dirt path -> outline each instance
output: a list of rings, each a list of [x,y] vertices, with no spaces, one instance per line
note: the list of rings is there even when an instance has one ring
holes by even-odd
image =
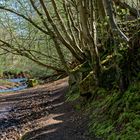
[[[88,140],[92,139],[93,140],[98,140],[94,138],[90,138],[87,134],[87,129],[88,117],[79,112],[78,112],[73,109],[74,103],[65,102],[65,94],[68,89],[67,78],[49,84],[45,84],[45,85],[12,94],[13,93],[5,94],[0,94],[0,114],[2,114],[0,118],[0,140],[19,140],[24,135],[23,139],[28,140]]]

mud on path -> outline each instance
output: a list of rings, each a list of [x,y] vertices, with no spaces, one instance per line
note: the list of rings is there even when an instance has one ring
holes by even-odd
[[[73,103],[69,103],[65,101],[65,94],[68,90],[68,79],[66,78],[52,83],[39,86],[35,88],[28,89],[20,92],[4,94],[0,94],[0,140],[20,140],[23,135],[23,140],[90,140],[89,136],[86,134],[87,128],[87,124],[88,118],[84,115],[78,112],[73,109]]]

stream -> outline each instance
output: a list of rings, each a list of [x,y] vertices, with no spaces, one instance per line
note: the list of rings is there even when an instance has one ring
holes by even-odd
[[[17,83],[21,83],[21,85],[20,86],[16,86],[11,88],[5,89],[0,89],[0,93],[5,92],[10,92],[22,90],[27,88],[28,87],[27,83],[26,83],[28,79],[26,78],[17,78],[15,79],[3,79],[1,80],[6,80],[10,82]]]

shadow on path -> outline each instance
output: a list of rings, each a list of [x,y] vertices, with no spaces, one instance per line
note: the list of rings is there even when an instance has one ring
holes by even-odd
[[[23,140],[98,140],[100,139],[94,138],[90,138],[90,137],[87,132],[88,130],[87,126],[88,124],[89,118],[85,115],[82,114],[82,112],[75,111],[73,108],[73,107],[75,103],[73,103],[65,102],[64,94],[61,93],[63,92],[56,92],[57,96],[58,94],[62,94],[62,96],[60,96],[59,100],[55,101],[51,104],[52,107],[50,111],[50,115],[49,115],[47,120],[44,122],[44,126],[40,128],[33,131],[27,133],[23,136]]]
[[[100,140],[96,138],[90,138],[87,132],[88,130],[87,126],[89,119],[87,115],[83,115],[83,113],[79,111],[74,110],[75,102],[65,102],[65,94],[68,90],[67,79],[61,80],[32,89],[26,90],[25,91],[12,94],[12,93],[5,95],[0,95],[0,107],[8,106],[12,107],[7,116],[7,118],[0,119],[0,140],[6,139],[9,140],[19,140],[23,136],[22,140]],[[5,110],[1,110],[1,112],[5,113]]]

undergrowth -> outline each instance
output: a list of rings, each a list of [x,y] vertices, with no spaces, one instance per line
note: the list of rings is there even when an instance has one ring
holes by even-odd
[[[92,113],[91,118],[91,122],[89,126],[90,128],[90,133],[95,133],[99,136],[104,138],[108,140],[139,140],[140,138],[140,82],[137,82],[129,87],[127,91],[124,93],[120,93],[117,91],[109,91],[102,89],[98,89],[96,98],[93,99],[93,100],[88,107],[90,106],[90,109]]]

